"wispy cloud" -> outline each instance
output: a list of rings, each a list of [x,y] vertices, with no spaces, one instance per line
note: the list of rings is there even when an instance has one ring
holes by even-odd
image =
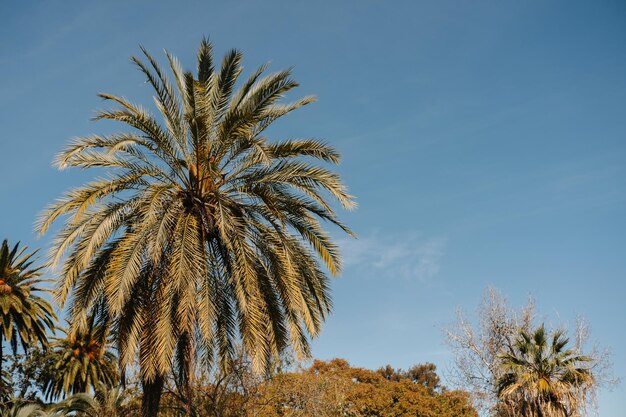
[[[388,277],[397,277],[408,280],[415,280],[423,282],[433,280],[439,272],[446,243],[446,239],[442,237],[433,237],[427,238],[416,233],[410,233],[391,235],[384,235],[380,233],[373,233],[367,236],[363,236],[356,240],[341,240],[339,243],[341,247],[344,260],[345,269],[360,269],[374,270],[378,274]]]

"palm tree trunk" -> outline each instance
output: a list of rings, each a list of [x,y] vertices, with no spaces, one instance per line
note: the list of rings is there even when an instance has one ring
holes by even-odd
[[[187,416],[192,416],[193,392],[192,388],[194,375],[194,360],[195,356],[193,350],[193,345],[189,336],[189,333],[185,333],[184,338],[185,342],[184,359],[185,376],[184,380],[185,384],[185,388],[187,399],[187,403],[186,408]]]
[[[4,386],[4,380],[2,372],[3,372],[3,336],[1,332],[0,335],[0,395],[3,395],[2,396],[7,393],[9,387],[8,386]]]
[[[3,337],[1,333],[0,336],[0,378],[2,373],[3,367]],[[0,384],[1,382],[1,377],[0,379]]]
[[[142,379],[143,396],[142,399],[142,417],[157,417],[164,384],[164,375],[158,375],[151,380]]]

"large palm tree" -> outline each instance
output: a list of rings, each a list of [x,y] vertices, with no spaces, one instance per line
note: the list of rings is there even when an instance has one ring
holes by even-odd
[[[48,343],[46,331],[54,329],[54,321],[57,319],[49,302],[34,294],[48,291],[37,286],[44,281],[40,278],[42,267],[33,267],[35,252],[28,252],[26,245],[19,249],[19,242],[11,248],[5,239],[0,248],[0,371],[2,370],[3,354],[3,342],[8,341],[13,351],[17,351],[18,343],[26,350],[29,346],[38,343],[45,347]]]
[[[521,331],[512,351],[501,356],[504,373],[498,381],[497,390],[500,401],[500,412],[506,417],[563,417],[578,416],[584,409],[587,389],[595,382],[590,368],[591,358],[578,354],[575,350],[568,348],[569,341],[562,331],[555,331],[550,337],[542,324],[532,332]]]
[[[165,375],[176,362],[182,379],[192,377],[194,359],[201,351],[206,358],[216,357],[225,368],[233,357],[235,342],[240,338],[259,370],[288,345],[303,355],[309,354],[308,335],[315,336],[330,308],[327,271],[335,275],[340,269],[339,251],[320,222],[325,221],[351,233],[338,219],[328,197],[336,199],[345,209],[355,205],[338,175],[313,160],[338,164],[339,154],[324,142],[313,139],[271,141],[265,136],[273,121],[315,100],[310,96],[289,104],[278,104],[281,97],[298,85],[287,70],[264,76],[264,65],[235,88],[242,70],[242,54],[234,49],[226,54],[219,68],[214,68],[212,45],[204,39],[198,51],[196,75],[182,70],[176,58],[166,53],[174,83],[170,82],[156,61],[142,48],[147,62],[132,58],[154,90],[156,104],[163,123],[142,107],[112,94],[99,94],[120,107],[99,112],[96,118],[121,122],[132,128],[129,132],[104,136],[96,135],[76,140],[57,157],[58,167],[105,168],[108,175],[71,191],[45,210],[38,226],[41,234],[60,216],[67,216],[53,247],[53,264],[63,264],[58,286],[58,300],[63,306],[69,298],[69,316],[75,327],[86,323],[86,311],[103,298],[117,338],[121,366],[128,366],[138,351],[144,390],[144,414],[155,415]]]

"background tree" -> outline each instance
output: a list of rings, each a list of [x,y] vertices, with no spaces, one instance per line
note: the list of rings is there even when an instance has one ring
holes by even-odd
[[[425,417],[475,417],[477,412],[472,408],[467,392],[449,391],[442,386],[434,391],[410,375],[408,371],[396,371],[397,378],[386,379],[380,372],[352,367],[346,360],[314,361],[309,367],[293,366],[293,362],[287,357],[275,363],[272,374],[260,375],[254,372],[251,361],[243,353],[227,374],[220,371],[196,377],[193,389],[191,415],[202,417],[346,416],[402,416],[407,415]],[[167,382],[159,415],[163,417],[174,417],[186,414],[187,397]],[[428,375],[438,377],[431,363],[409,368],[424,370]]]
[[[33,267],[35,252],[27,252],[28,248],[25,246],[19,249],[19,241],[11,250],[7,240],[4,240],[0,248],[0,312],[1,316],[0,343],[0,373],[4,367],[3,342],[8,341],[14,354],[17,350],[19,341],[24,350],[38,342],[43,347],[47,346],[47,331],[54,330],[54,321],[57,319],[49,302],[34,294],[48,291],[37,286],[44,281],[40,278],[42,267]]]
[[[385,377],[381,372],[351,367],[347,360],[335,359],[327,362],[316,360],[309,368],[301,371],[281,374],[263,384],[261,399],[254,403],[254,411],[250,410],[248,415],[268,417],[289,416],[400,416],[404,415],[430,417],[476,417],[476,411],[472,408],[467,393],[443,390],[439,393],[430,390],[421,383],[417,382],[405,372],[396,372],[392,378]]]
[[[471,393],[474,406],[483,414],[498,416],[502,412],[498,386],[509,371],[504,364],[504,359],[516,353],[519,336],[522,332],[529,334],[534,327],[534,303],[531,298],[526,305],[519,310],[511,309],[504,296],[494,288],[487,288],[477,312],[477,320],[475,324],[459,311],[456,324],[444,330],[447,343],[452,352],[455,366],[450,375],[450,379],[455,386]],[[576,352],[588,351],[587,356],[591,359],[595,377],[594,384],[586,387],[586,400],[594,407],[597,390],[603,386],[611,386],[618,382],[612,375],[610,356],[609,352],[595,344],[589,345],[589,329],[583,321],[579,320],[575,325],[573,348]]]
[[[271,141],[265,136],[270,125],[284,115],[315,100],[310,96],[290,104],[277,104],[283,95],[297,86],[287,70],[265,76],[263,65],[235,90],[241,70],[242,53],[234,50],[226,54],[219,69],[214,68],[212,46],[206,39],[199,45],[197,75],[183,71],[175,58],[166,53],[174,82],[169,81],[155,60],[144,50],[146,62],[132,58],[155,91],[155,99],[163,124],[144,109],[109,93],[99,95],[121,107],[100,112],[96,118],[121,122],[134,129],[128,133],[80,138],[63,151],[56,161],[59,168],[105,167],[109,176],[71,191],[44,211],[39,224],[41,234],[60,216],[67,216],[54,244],[52,264],[62,266],[57,288],[61,306],[69,299],[69,318],[75,329],[85,325],[87,311],[103,299],[114,328],[121,364],[128,367],[138,351],[144,390],[144,416],[156,416],[165,376],[176,363],[179,377],[190,387],[196,355],[216,356],[225,369],[233,361],[235,341],[240,337],[257,371],[266,367],[271,358],[290,346],[303,357],[310,354],[307,335],[316,336],[331,306],[325,269],[336,275],[341,265],[338,249],[319,222],[326,221],[349,233],[328,203],[329,195],[347,209],[355,205],[338,175],[310,159],[336,164],[340,155],[329,145],[314,139]]]
[[[251,360],[243,349],[238,348],[236,358],[228,369],[214,366],[206,369],[200,369],[196,377],[189,397],[187,391],[176,378],[172,378],[166,385],[162,410],[164,416],[174,416],[184,412],[194,416],[231,417],[246,416],[248,408],[259,399],[260,388],[265,381],[281,372],[284,366],[291,361],[290,356],[285,353],[279,358],[274,361],[268,372],[261,374],[254,371]]]
[[[50,368],[46,379],[43,382],[42,390],[47,400],[56,399],[72,394],[85,393],[91,390],[95,391],[97,387],[108,389],[118,384],[119,380],[117,368],[117,359],[113,353],[107,349],[106,330],[100,325],[92,324],[85,330],[72,333],[64,331],[66,337],[56,339],[52,344],[51,349],[50,362],[45,365]]]
[[[248,406],[246,415],[264,417],[291,416],[306,416],[310,415],[323,416],[351,415],[346,411],[350,406],[346,401],[350,383],[344,376],[348,371],[350,367],[347,361],[340,359],[335,359],[328,362],[315,360],[310,368],[281,374],[266,382],[261,388],[259,398]]]
[[[579,416],[585,413],[588,402],[588,394],[595,384],[592,367],[594,360],[569,347],[569,340],[562,331],[555,331],[549,335],[543,324],[532,332],[521,331],[515,343],[513,352],[503,353],[502,358],[503,375],[498,379],[497,390],[500,401],[498,408],[501,415],[509,417],[564,417]]]
[[[446,338],[446,342],[452,351],[455,366],[451,372],[450,379],[457,386],[471,393],[474,405],[483,413],[492,413],[498,402],[496,386],[499,379],[502,375],[501,356],[503,352],[513,352],[515,341],[520,330],[527,330],[531,328],[534,315],[534,304],[532,299],[518,311],[511,308],[502,294],[492,287],[486,289],[477,311],[477,321],[476,325],[460,311],[457,312],[457,320],[454,325],[444,330]]]
[[[440,384],[440,379],[436,372],[436,365],[432,363],[421,364],[415,365],[407,370],[395,369],[389,365],[381,368],[378,371],[385,379],[397,382],[404,379],[408,379],[415,383],[420,384],[427,388],[433,394],[437,391],[443,388]]]
[[[12,355],[9,371],[13,379],[12,384],[12,391],[17,397],[27,401],[40,402],[45,402],[41,396],[46,383],[50,380],[55,378],[54,364],[56,363],[57,356],[53,350],[49,349],[44,350],[38,347],[31,347],[22,354]]]

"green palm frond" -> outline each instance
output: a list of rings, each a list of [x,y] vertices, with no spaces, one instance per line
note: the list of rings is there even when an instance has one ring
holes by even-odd
[[[89,392],[99,387],[111,387],[119,382],[117,369],[116,358],[107,347],[107,333],[105,328],[101,325],[90,323],[87,331],[70,333],[64,330],[66,336],[55,340],[52,344],[52,356],[54,360],[51,371],[52,377],[46,381],[42,390],[46,399],[53,400],[72,394]]]
[[[8,241],[4,240],[0,248],[0,370],[3,358],[1,346],[3,341],[7,341],[15,353],[20,343],[24,350],[36,343],[46,347],[48,343],[47,334],[48,330],[54,330],[56,317],[50,303],[35,294],[49,291],[39,286],[45,282],[41,277],[42,266],[34,266],[36,251],[30,253],[26,246],[20,248],[18,242],[11,250]]]
[[[550,338],[543,324],[531,332],[521,331],[515,344],[513,352],[502,354],[501,359],[504,372],[497,382],[496,388],[503,407],[509,410],[533,417],[537,416],[566,417],[574,415],[584,406],[585,392],[594,380],[591,366],[593,362],[591,358],[581,355],[570,349],[566,349],[569,342],[563,331],[555,331]]]

